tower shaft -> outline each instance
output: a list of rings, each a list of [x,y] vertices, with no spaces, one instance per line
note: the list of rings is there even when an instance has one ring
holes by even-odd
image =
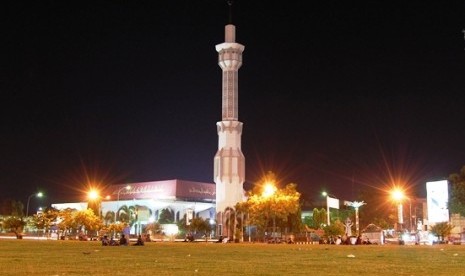
[[[245,159],[241,149],[242,122],[238,121],[238,71],[242,64],[242,53],[244,50],[244,46],[235,42],[235,26],[231,24],[225,25],[225,42],[215,46],[218,53],[218,63],[222,70],[222,121],[217,122],[217,131],[219,140],[218,145],[218,150],[214,158],[214,181],[216,184],[216,212],[221,214],[228,208],[234,209],[236,203],[243,201],[244,197],[243,184],[245,180]],[[221,217],[217,223],[221,224]]]
[[[218,63],[223,72],[222,79],[222,120],[238,120],[238,71],[242,64],[242,53],[244,50],[244,46],[238,43],[235,43],[235,26],[230,24],[225,26],[225,42],[216,46],[216,49],[219,54]]]

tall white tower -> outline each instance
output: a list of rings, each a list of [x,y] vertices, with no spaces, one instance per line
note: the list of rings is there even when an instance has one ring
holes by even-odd
[[[218,235],[231,235],[226,231],[231,228],[226,225],[231,220],[226,217],[228,212],[234,209],[235,204],[244,200],[244,195],[243,184],[245,180],[245,159],[241,149],[242,122],[238,121],[238,71],[242,64],[242,53],[244,50],[244,46],[235,42],[235,26],[231,24],[225,25],[225,42],[215,46],[219,56],[218,63],[222,70],[222,121],[217,122],[217,131],[219,139],[218,146],[218,150],[214,158],[214,181],[216,184],[216,206],[218,229]]]

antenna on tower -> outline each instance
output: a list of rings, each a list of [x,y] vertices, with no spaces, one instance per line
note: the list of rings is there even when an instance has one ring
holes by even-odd
[[[229,22],[227,23],[232,24],[232,8],[233,0],[227,0],[227,3],[229,7]]]
[[[465,29],[463,29],[462,32],[464,35],[464,40],[465,38]]]

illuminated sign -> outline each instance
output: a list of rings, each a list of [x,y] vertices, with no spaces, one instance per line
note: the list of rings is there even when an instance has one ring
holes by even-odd
[[[427,195],[427,199],[428,219],[429,223],[448,222],[449,220],[449,210],[447,209],[448,199],[448,184],[447,180],[441,180],[443,181],[426,182]]]
[[[197,200],[207,200],[211,201],[216,199],[216,184],[181,180],[166,180],[164,181],[158,181],[134,183],[129,183],[132,189],[123,189],[128,184],[120,185],[116,185],[109,188],[113,191],[111,193],[113,198],[119,198],[120,200],[137,199],[174,199],[179,198]]]

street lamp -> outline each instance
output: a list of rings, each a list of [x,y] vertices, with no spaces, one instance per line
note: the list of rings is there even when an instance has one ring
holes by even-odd
[[[269,198],[274,195],[277,189],[275,185],[273,183],[269,182],[267,182],[264,187],[264,189],[262,195],[265,198]],[[273,231],[272,236],[275,240],[276,236],[276,224],[275,217],[276,215],[273,211]]]
[[[28,215],[29,205],[31,197],[35,196],[40,198],[41,196],[42,198],[43,194],[42,192],[37,192],[39,193],[35,193],[28,196],[27,203],[26,214],[26,218]]]
[[[322,195],[326,197],[327,216],[327,224],[329,227],[330,223],[330,209],[328,208],[332,208],[339,209],[339,198],[338,200],[335,196],[331,197],[329,196],[331,195],[326,192],[322,192]]]
[[[403,220],[403,208],[402,201],[405,197],[404,193],[401,189],[397,188],[391,192],[391,196],[394,201],[398,203],[398,207],[397,205],[398,211],[398,222],[400,226],[400,230],[402,230]]]
[[[411,233],[413,229],[412,216],[412,203],[410,198],[406,198],[409,200],[409,229]]]
[[[98,216],[100,219],[101,215],[101,197],[98,191],[93,189],[88,192],[88,199],[95,202],[98,201]],[[94,207],[96,206],[94,205],[93,205]]]
[[[115,220],[118,221],[119,221],[119,203],[120,193],[122,190],[126,190],[129,191],[132,187],[129,185],[126,186],[121,188],[120,188],[117,193],[117,206],[115,216]]]

